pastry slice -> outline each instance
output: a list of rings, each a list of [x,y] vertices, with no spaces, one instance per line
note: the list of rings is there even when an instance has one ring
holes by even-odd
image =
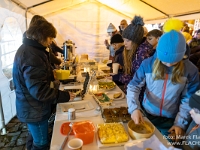
[[[122,93],[120,92],[116,93],[113,95],[114,100],[115,99],[121,97]]]

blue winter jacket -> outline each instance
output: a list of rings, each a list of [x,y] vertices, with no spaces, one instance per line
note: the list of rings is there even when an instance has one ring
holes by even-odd
[[[141,88],[146,82],[146,89],[144,94],[144,98],[142,104],[145,110],[150,114],[156,116],[160,116],[170,118],[175,118],[174,126],[175,125],[185,129],[189,122],[191,118],[189,113],[190,109],[188,104],[190,96],[195,93],[198,89],[199,81],[199,77],[197,68],[187,59],[183,60],[185,68],[183,77],[182,78],[183,83],[173,84],[170,79],[171,78],[171,74],[173,67],[166,67],[168,72],[166,75],[165,80],[153,80],[152,75],[152,67],[157,56],[156,52],[153,56],[143,61],[140,67],[136,72],[133,78],[128,85],[127,96],[128,110],[131,115],[135,109],[141,109],[140,103],[138,100]]]

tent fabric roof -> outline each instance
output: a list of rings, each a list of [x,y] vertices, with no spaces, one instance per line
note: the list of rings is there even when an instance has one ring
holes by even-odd
[[[119,12],[125,16],[130,18],[131,19],[135,15],[140,15],[144,18],[145,22],[149,22],[159,20],[166,19],[169,17],[179,17],[183,19],[184,19],[183,15],[184,16],[188,19],[188,14],[190,19],[194,19],[198,16],[200,19],[200,9],[199,11],[200,1],[198,0],[163,0],[165,1],[159,0],[36,0],[32,1],[28,0],[10,0],[12,1],[26,8],[27,8],[35,14],[39,14],[43,16],[50,16],[61,11],[66,11],[71,8],[86,3],[90,2],[91,3],[98,3]],[[41,4],[42,5],[37,5],[37,4]]]

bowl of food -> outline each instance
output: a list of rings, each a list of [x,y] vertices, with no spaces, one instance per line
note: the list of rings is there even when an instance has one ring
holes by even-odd
[[[132,139],[138,139],[147,138],[151,137],[154,133],[155,129],[154,125],[152,123],[148,121],[144,121],[144,122],[139,124],[135,124],[133,120],[130,120],[127,125],[128,127],[128,131]]]

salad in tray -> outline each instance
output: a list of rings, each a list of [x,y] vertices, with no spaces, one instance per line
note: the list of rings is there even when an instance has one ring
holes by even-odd
[[[103,92],[99,92],[97,93],[93,93],[95,100],[101,105],[105,105],[103,104],[107,105],[110,105],[112,103],[113,99],[111,99]]]

